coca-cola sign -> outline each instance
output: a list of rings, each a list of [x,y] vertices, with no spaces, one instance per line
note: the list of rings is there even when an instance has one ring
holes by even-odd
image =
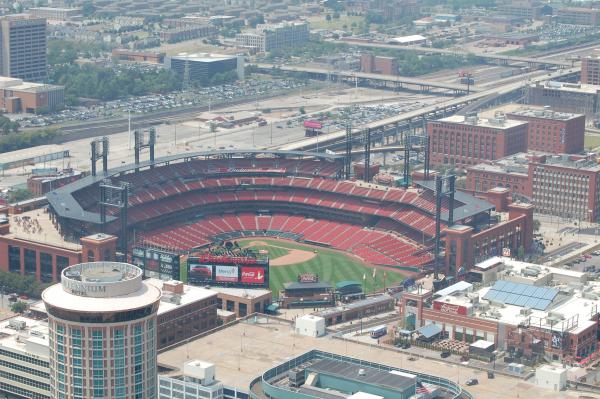
[[[434,309],[439,311],[440,313],[444,313],[454,315],[466,315],[467,313],[467,308],[463,306],[451,304],[448,303],[435,301],[434,304]]]

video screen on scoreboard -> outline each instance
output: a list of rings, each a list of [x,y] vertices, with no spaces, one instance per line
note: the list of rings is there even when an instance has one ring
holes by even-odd
[[[180,280],[180,258],[179,254],[148,248],[134,247],[132,251],[132,263],[141,268],[144,272],[144,276],[150,278],[157,278],[163,280]]]
[[[188,257],[188,283],[195,285],[216,285],[238,287],[268,287],[268,262],[254,263],[249,265],[238,261],[235,262],[227,259],[215,259],[195,257]]]

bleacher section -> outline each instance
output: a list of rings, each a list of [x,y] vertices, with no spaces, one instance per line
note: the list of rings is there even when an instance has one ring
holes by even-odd
[[[423,249],[418,245],[394,233],[381,231],[341,222],[326,220],[321,220],[286,214],[260,215],[245,212],[235,214],[231,213],[209,216],[195,222],[163,228],[142,234],[139,241],[145,244],[182,251],[187,251],[207,245],[216,240],[248,236],[266,236],[296,239],[350,252],[373,264],[395,266],[422,266],[430,262],[432,258],[429,254],[413,255]]]

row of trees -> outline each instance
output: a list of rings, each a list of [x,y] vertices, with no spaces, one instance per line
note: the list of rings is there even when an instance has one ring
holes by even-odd
[[[165,93],[181,89],[181,80],[174,72],[167,70],[146,71],[130,70],[116,70],[112,68],[105,68],[92,65],[62,65],[55,68],[50,75],[53,83],[65,86],[65,94],[67,98],[82,97],[92,98],[106,101],[124,98],[131,96],[140,96],[152,93]]]
[[[0,287],[3,287],[3,291],[5,294],[10,293],[15,293],[27,295],[28,297],[35,298],[41,298],[41,292],[51,284],[45,284],[38,281],[32,276],[21,276],[20,274],[8,272],[0,271]]]
[[[51,129],[43,129],[39,130],[33,130],[16,133],[10,133],[0,137],[0,153],[26,148],[38,145],[47,144],[57,134],[55,130]]]

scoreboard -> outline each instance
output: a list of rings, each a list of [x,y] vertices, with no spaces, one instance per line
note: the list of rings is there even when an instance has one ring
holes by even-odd
[[[179,254],[162,250],[150,248],[134,247],[132,251],[132,263],[143,269],[145,277],[157,278],[163,280],[180,280],[180,256]]]
[[[215,285],[235,287],[256,288],[269,288],[269,263],[268,259],[259,259],[250,257],[222,256],[217,256],[209,254],[199,254],[201,255],[188,257],[188,283],[195,285]]]

